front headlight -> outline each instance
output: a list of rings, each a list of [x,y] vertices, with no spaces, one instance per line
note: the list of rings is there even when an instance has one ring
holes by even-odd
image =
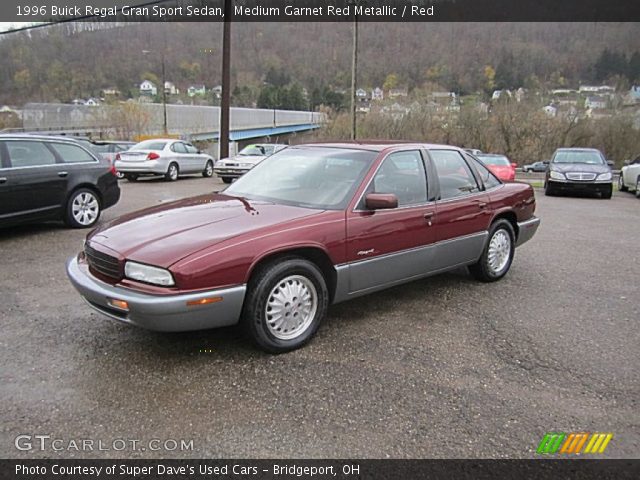
[[[239,167],[244,168],[251,168],[255,165],[251,163],[239,163]]]
[[[608,172],[600,174],[597,176],[597,180],[610,180],[612,179],[612,175],[611,172]]]
[[[125,265],[125,276],[131,279],[147,283],[163,286],[171,286],[175,285],[174,279],[169,271],[162,268],[151,266],[129,261],[127,261]]]
[[[557,171],[551,170],[550,173],[550,178],[560,180],[565,180],[565,175],[562,173]]]

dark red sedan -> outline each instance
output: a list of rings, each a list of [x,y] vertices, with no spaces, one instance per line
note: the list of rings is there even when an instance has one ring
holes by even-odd
[[[476,279],[488,282],[500,279],[509,271],[516,247],[531,239],[538,227],[533,189],[529,185],[516,183],[503,184],[484,165],[460,149],[445,145],[360,143],[354,144],[315,144],[290,147],[269,157],[221,193],[199,196],[129,214],[100,227],[88,235],[84,251],[66,263],[70,280],[90,305],[110,318],[154,330],[185,331],[232,325],[239,322],[259,346],[272,353],[296,349],[310,340],[327,314],[328,305],[465,265]]]

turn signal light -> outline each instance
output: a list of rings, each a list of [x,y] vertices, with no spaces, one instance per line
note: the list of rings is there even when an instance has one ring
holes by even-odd
[[[128,311],[129,309],[128,302],[124,301],[125,300],[113,299],[108,299],[108,303],[113,307],[121,310]]]
[[[187,301],[187,306],[195,306],[211,304],[219,302],[223,300],[223,297],[211,297],[207,298],[203,298],[198,300]]]

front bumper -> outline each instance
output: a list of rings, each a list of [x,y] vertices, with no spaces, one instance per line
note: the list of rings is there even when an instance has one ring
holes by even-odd
[[[562,192],[581,192],[604,193],[612,192],[613,184],[611,180],[603,181],[582,181],[562,180],[548,179],[548,185],[552,187],[555,190]]]
[[[518,222],[518,234],[516,244],[517,248],[518,247],[530,240],[535,234],[540,224],[540,219],[534,216],[527,220],[522,222]]]
[[[230,167],[214,167],[214,173],[220,177],[233,178],[239,178],[250,170],[250,168]]]
[[[67,262],[66,269],[70,281],[83,298],[92,308],[114,320],[151,330],[172,332],[198,330],[221,327],[236,324],[240,317],[246,289],[245,285],[196,293],[169,295],[152,295],[108,284],[97,279],[89,271],[88,265],[72,256]],[[222,297],[221,301],[202,305],[188,306],[187,303],[212,297]],[[107,302],[111,299],[126,301],[130,310],[126,311],[115,308]]]

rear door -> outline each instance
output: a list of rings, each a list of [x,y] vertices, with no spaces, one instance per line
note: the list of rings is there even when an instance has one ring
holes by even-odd
[[[439,149],[430,149],[429,153],[438,181],[438,195],[436,205],[435,236],[438,243],[438,252],[435,258],[434,270],[439,270],[474,261],[480,256],[485,243],[490,220],[492,215],[488,196],[472,168],[457,150]]]
[[[185,147],[190,159],[191,171],[196,172],[200,172],[204,170],[206,163],[206,155],[198,153],[198,149],[190,143],[184,143]]]
[[[0,187],[3,193],[0,204],[0,220],[12,220],[20,217],[31,218],[49,217],[58,214],[65,198],[68,174],[63,166],[58,163],[55,154],[45,141],[19,138],[0,141],[3,157],[3,166],[8,167],[3,169],[0,178]]]
[[[425,165],[419,149],[390,153],[383,161],[359,202],[354,210],[347,213],[347,258],[349,262],[350,293],[363,292],[376,289],[422,275],[428,271],[431,260],[430,244],[435,240],[433,218],[435,211],[435,204],[429,197]],[[394,193],[398,199],[398,207],[393,209],[375,210],[367,210],[364,199],[367,193]]]
[[[193,171],[193,164],[189,154],[187,152],[186,145],[182,142],[178,141],[173,143],[170,148],[171,154],[174,159],[178,164],[181,173],[187,173]]]

